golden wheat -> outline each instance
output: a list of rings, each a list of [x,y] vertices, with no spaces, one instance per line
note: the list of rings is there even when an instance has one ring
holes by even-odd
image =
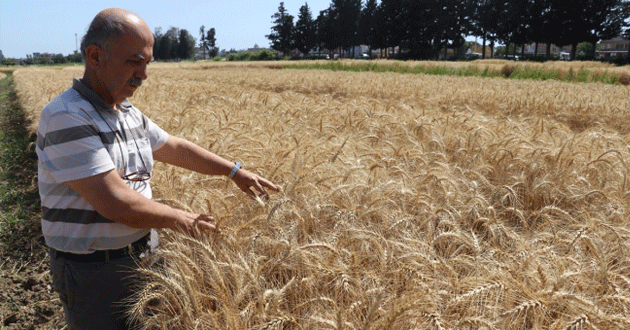
[[[630,307],[629,221],[626,211],[630,201],[628,171],[630,125],[625,118],[630,102],[628,87],[612,85],[376,73],[281,70],[273,63],[207,63],[151,64],[148,79],[131,101],[170,133],[183,136],[227,158],[237,160],[283,187],[263,205],[248,198],[225,178],[210,178],[157,163],[153,176],[156,198],[175,206],[211,213],[225,231],[196,241],[165,231],[154,264],[142,270],[144,284],[129,310],[148,329],[540,329],[607,329],[628,327]],[[39,109],[83,73],[80,68],[52,69],[18,69],[14,74],[20,100],[36,124]]]

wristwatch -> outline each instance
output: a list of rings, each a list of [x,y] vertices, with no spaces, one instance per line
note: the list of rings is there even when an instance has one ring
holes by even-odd
[[[228,175],[229,178],[233,178],[237,171],[241,168],[241,164],[239,162],[235,162],[234,165],[234,166],[231,171]]]

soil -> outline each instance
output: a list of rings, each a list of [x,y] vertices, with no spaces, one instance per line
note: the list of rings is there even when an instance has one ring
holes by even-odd
[[[4,234],[11,237],[0,237],[0,251],[3,256],[0,266],[0,329],[32,329],[63,329],[65,325],[62,307],[57,295],[52,289],[52,282],[49,267],[48,255],[37,219],[33,219],[33,225],[24,227],[18,232]]]

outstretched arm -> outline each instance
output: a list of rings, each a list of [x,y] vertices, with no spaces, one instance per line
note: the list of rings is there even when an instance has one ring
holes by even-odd
[[[138,192],[128,187],[115,170],[110,171],[85,178],[66,182],[70,187],[76,191],[90,203],[97,212],[106,218],[136,228],[170,228],[187,234],[193,237],[197,237],[201,231],[213,231],[220,233],[220,229],[214,225],[214,218],[207,215],[193,213],[175,209],[147,198]]]
[[[169,136],[165,145],[161,148],[153,152],[153,159],[166,163],[204,174],[213,175],[229,175],[235,164],[189,141],[175,136]],[[268,196],[265,187],[277,192],[280,189],[270,181],[244,169],[239,169],[232,179],[241,190],[252,197],[256,197],[256,193],[250,189],[255,189],[262,196]]]

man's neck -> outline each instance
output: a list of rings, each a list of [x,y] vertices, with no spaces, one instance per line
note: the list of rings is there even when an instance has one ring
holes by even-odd
[[[107,104],[114,109],[118,110],[118,105],[113,99],[110,94],[102,83],[92,75],[85,72],[83,77],[81,81],[84,85],[94,92]]]

